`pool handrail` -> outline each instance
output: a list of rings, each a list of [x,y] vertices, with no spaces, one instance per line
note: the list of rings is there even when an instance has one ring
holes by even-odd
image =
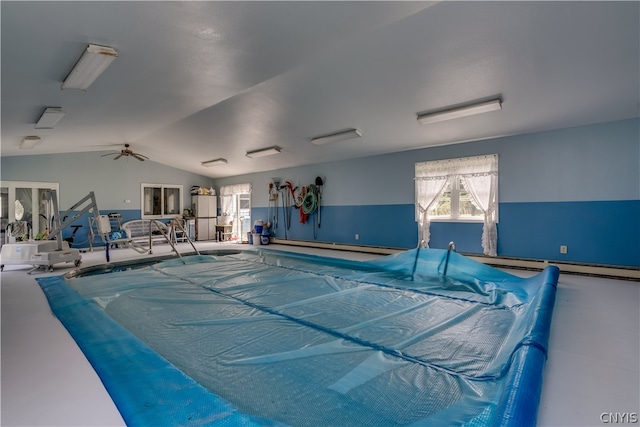
[[[415,274],[417,267],[418,260],[421,248],[428,248],[428,245],[425,240],[421,240],[418,245],[416,249],[416,256],[414,262],[412,273],[412,280],[415,280]],[[456,253],[456,247],[455,242],[451,241],[448,245],[443,273],[443,277],[446,276],[449,261],[450,253],[452,250]]]
[[[456,247],[454,242],[452,240],[448,245],[447,253],[446,255],[445,264],[443,272],[443,276],[446,276],[447,272],[448,265],[449,261],[450,253],[453,249],[454,252],[456,252]]]
[[[178,257],[182,259],[182,255],[180,253],[177,249],[172,240],[165,230],[165,224],[155,219],[151,219],[149,229],[149,252],[151,255],[152,251],[153,232],[152,229],[151,224],[153,224],[157,230],[161,232],[163,236],[166,240],[171,246],[173,251],[177,254]],[[184,229],[179,223],[178,221],[173,221],[173,226],[177,226],[186,238],[196,253],[196,254],[201,255]]]

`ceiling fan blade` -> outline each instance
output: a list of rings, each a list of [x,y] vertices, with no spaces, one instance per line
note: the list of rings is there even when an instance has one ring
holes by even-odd
[[[140,161],[143,161],[148,158],[147,156],[133,152],[129,147],[131,146],[126,142],[125,148],[118,152],[114,152],[108,153],[101,155],[101,157],[112,156],[116,155],[112,160],[117,160],[123,157],[133,157]],[[121,145],[120,143],[116,145]]]

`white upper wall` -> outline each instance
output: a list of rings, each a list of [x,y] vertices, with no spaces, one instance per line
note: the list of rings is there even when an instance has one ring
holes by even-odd
[[[60,182],[61,209],[66,208],[91,191],[95,191],[99,207],[110,210],[140,209],[140,183],[183,184],[185,207],[190,205],[189,189],[192,185],[211,186],[248,182],[253,185],[252,207],[268,206],[268,184],[274,176],[298,186],[315,183],[316,176],[322,177],[324,182],[322,205],[371,205],[412,204],[414,200],[414,162],[497,153],[500,157],[499,202],[531,202],[640,200],[640,118],[622,121],[423,149],[335,162],[324,163],[215,180],[148,161],[103,158],[97,153],[86,153],[7,157],[1,158],[1,180]],[[270,162],[268,156],[261,161]]]
[[[294,186],[312,184],[317,176],[321,176],[325,184],[322,199],[323,205],[357,205],[412,204],[414,200],[414,162],[499,153],[500,165],[499,202],[547,202],[572,201],[640,200],[640,119],[622,121],[458,144],[369,157],[245,175],[215,180],[217,186],[233,183],[248,182],[253,184],[252,202],[254,207],[268,206],[268,185],[272,177],[280,177],[283,181],[290,181]]]
[[[139,210],[141,201],[141,183],[168,184],[183,185],[183,198],[184,206],[190,206],[189,188],[194,185],[209,187],[213,185],[212,179],[149,161],[141,162],[132,158],[114,160],[110,157],[101,157],[99,152],[60,154],[28,156],[2,157],[0,176],[3,181],[21,181],[56,182],[60,184],[60,209],[66,209],[93,190],[100,210]],[[128,199],[132,203],[124,203]]]

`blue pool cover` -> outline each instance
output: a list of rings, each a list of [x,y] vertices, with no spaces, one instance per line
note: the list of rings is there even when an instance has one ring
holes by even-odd
[[[535,426],[559,269],[551,265],[532,278],[519,278],[452,252],[430,249],[416,249],[366,263],[270,250],[248,250],[236,254],[193,256],[107,274],[37,279],[55,313],[89,359],[129,426],[198,425],[223,426],[528,426]]]

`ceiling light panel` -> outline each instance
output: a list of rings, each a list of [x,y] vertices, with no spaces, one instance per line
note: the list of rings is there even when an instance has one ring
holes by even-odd
[[[420,124],[426,124],[455,119],[487,112],[501,110],[501,99],[494,99],[494,100],[453,108],[418,115],[417,119]]]
[[[280,154],[281,150],[283,150],[279,147],[276,146],[263,149],[247,152],[246,151],[246,156],[250,158],[255,158],[267,156],[271,155]]]
[[[220,165],[223,165],[228,163],[226,159],[222,158],[220,158],[216,159],[207,161],[201,163],[202,166],[209,167]]]
[[[105,70],[118,55],[118,54],[113,48],[109,47],[89,44],[80,58],[64,81],[61,87],[63,89],[81,90],[86,91],[91,85]]]
[[[62,108],[56,107],[47,107],[44,111],[36,123],[35,128],[38,129],[51,129],[64,117],[65,113]]]
[[[310,141],[314,144],[319,145],[323,145],[333,143],[350,139],[362,137],[362,132],[357,129],[350,129],[348,130],[339,132],[327,135],[314,138]]]
[[[32,149],[36,147],[41,142],[41,138],[38,136],[27,136],[22,139],[22,140],[20,144],[20,149]]]

